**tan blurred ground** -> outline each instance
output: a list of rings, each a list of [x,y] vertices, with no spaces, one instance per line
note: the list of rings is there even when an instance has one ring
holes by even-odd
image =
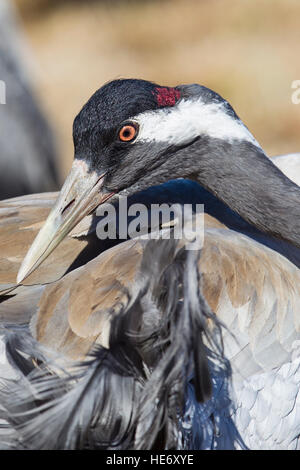
[[[291,82],[300,78],[299,46],[300,42],[300,0],[209,0],[121,1],[113,0],[109,2],[93,1],[15,0],[18,5],[37,66],[34,71],[40,96],[49,115],[58,137],[62,158],[62,172],[66,174],[73,156],[71,132],[73,118],[91,94],[105,82],[118,77],[140,77],[171,86],[181,83],[197,82],[212,88],[228,99],[269,155],[300,150],[300,105],[291,104]]]

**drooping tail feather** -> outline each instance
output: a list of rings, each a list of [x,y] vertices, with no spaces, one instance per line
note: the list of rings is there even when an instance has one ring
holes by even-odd
[[[121,307],[111,312],[112,317],[109,349],[97,346],[81,364],[69,364],[65,368],[54,362],[31,336],[17,331],[9,333],[6,338],[8,356],[11,363],[23,374],[20,380],[8,381],[0,393],[0,418],[7,423],[0,428],[0,440],[12,448],[49,449],[174,449],[183,447],[181,422],[188,385],[194,387],[197,400],[202,402],[208,399],[211,393],[211,383],[208,359],[212,353],[222,356],[221,349],[207,328],[208,319],[218,325],[202,295],[199,268],[199,253],[179,248],[174,240],[153,240],[148,243],[143,256],[139,278],[127,295],[127,299]],[[204,343],[205,336],[210,351]]]

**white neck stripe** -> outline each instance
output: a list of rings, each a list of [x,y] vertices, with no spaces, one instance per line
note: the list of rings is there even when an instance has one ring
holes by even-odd
[[[245,140],[259,147],[260,146],[251,133],[241,121],[232,117],[227,113],[223,103],[205,103],[200,99],[187,100],[183,99],[173,108],[166,108],[156,111],[147,111],[135,117],[140,126],[139,134],[136,141],[146,141],[167,142],[171,145],[178,145],[192,140],[198,136],[205,135],[214,138],[222,139],[231,143],[235,141],[241,141]]]

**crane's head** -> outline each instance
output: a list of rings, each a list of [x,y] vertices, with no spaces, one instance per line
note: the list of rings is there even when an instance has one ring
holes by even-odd
[[[160,86],[145,80],[125,79],[109,82],[93,94],[74,120],[73,133],[75,155],[71,170],[65,182],[54,207],[23,261],[17,279],[19,283],[39,266],[42,262],[85,215],[89,214],[99,205],[117,195],[127,195],[174,178],[185,177],[201,179],[201,174],[205,175],[211,170],[206,157],[213,154],[213,148],[222,153],[222,146],[240,142],[256,146],[258,144],[227,102],[216,93],[205,87],[198,85],[181,85],[174,88]],[[197,147],[197,159],[194,153]]]

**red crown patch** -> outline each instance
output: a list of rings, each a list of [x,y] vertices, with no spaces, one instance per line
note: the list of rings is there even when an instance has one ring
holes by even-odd
[[[170,87],[157,87],[155,88],[156,92],[154,93],[156,97],[158,106],[174,106],[176,103],[180,98],[180,92],[174,88]]]

